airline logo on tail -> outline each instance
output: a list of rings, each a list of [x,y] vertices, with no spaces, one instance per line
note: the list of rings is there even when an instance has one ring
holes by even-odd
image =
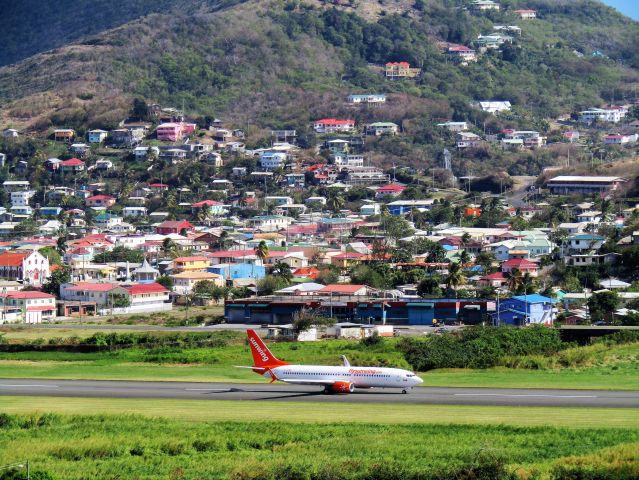
[[[253,348],[261,357],[264,362],[268,362],[269,358],[267,354],[263,351],[255,339],[255,338],[251,337],[250,340],[249,340]]]
[[[276,358],[271,352],[254,330],[248,330],[247,333],[255,367],[262,367],[271,368],[285,365],[289,364]]]

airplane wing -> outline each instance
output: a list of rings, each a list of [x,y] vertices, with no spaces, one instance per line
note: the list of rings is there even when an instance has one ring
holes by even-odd
[[[336,383],[336,381],[313,380],[305,379],[278,379],[279,381],[291,384],[310,385],[321,385],[328,386],[332,385]]]

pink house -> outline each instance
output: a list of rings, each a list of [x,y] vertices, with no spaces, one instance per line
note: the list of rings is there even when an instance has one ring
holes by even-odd
[[[156,136],[158,140],[169,141],[174,142],[182,140],[184,137],[194,133],[196,125],[192,123],[186,123],[183,122],[179,123],[165,123],[158,126],[156,130]]]
[[[105,207],[107,208],[115,204],[116,200],[114,197],[106,195],[93,195],[95,196],[88,197],[85,201],[85,205],[88,207]]]

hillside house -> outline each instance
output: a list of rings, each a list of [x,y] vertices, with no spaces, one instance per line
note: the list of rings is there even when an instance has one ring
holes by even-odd
[[[78,173],[84,171],[85,167],[85,163],[81,160],[77,158],[70,158],[72,159],[61,161],[58,165],[58,170],[63,173]]]
[[[436,124],[439,127],[445,128],[452,132],[461,132],[469,129],[468,124],[468,123],[464,121],[457,122],[453,121],[448,121],[448,122]]]
[[[127,217],[134,218],[146,217],[148,213],[147,207],[141,206],[128,206],[123,208],[122,213],[125,218]]]
[[[411,68],[409,62],[387,62],[384,67],[384,75],[386,79],[392,80],[410,78],[416,78],[421,72],[421,68]]]
[[[178,273],[183,272],[204,271],[210,266],[210,262],[208,257],[202,256],[186,256],[184,257],[178,257],[173,260],[173,272]]]
[[[87,144],[83,143],[75,143],[69,146],[69,152],[74,155],[76,155],[81,158],[85,158],[89,153],[90,152],[90,148]]]
[[[579,121],[583,123],[590,124],[596,121],[601,122],[618,123],[627,115],[628,111],[625,107],[615,107],[613,108],[608,108],[604,109],[598,108],[593,108],[579,112]]]
[[[462,63],[474,62],[477,61],[477,52],[473,49],[469,47],[462,45],[450,45],[447,50],[447,54],[452,58]]]
[[[59,141],[67,143],[71,143],[75,137],[75,131],[72,129],[55,129],[53,136],[55,141]]]
[[[513,13],[517,15],[522,19],[534,19],[537,17],[537,13],[535,10],[527,9],[521,9],[517,10],[513,10]]]
[[[104,208],[108,208],[116,203],[116,198],[106,195],[95,195],[89,197],[85,199],[85,204],[87,207]]]
[[[348,103],[357,104],[378,104],[386,102],[386,94],[352,94],[347,97]]]
[[[327,118],[318,120],[313,123],[313,127],[316,132],[325,134],[332,133],[347,133],[353,131],[355,128],[355,121],[350,119],[343,119]]]
[[[511,259],[506,261],[501,264],[501,270],[504,274],[511,273],[514,269],[519,270],[523,274],[529,273],[531,277],[536,277],[538,274],[539,266],[535,263],[525,259]]]
[[[276,232],[287,228],[292,223],[292,219],[289,217],[278,215],[263,215],[254,217],[248,220],[248,224],[253,228],[262,232]]]
[[[260,154],[260,163],[261,167],[265,170],[270,171],[276,170],[285,166],[288,159],[288,154],[284,152],[270,151],[265,151]]]
[[[513,105],[508,101],[481,101],[477,103],[479,107],[482,111],[495,114],[504,111],[509,111]]]
[[[109,132],[104,130],[98,129],[94,129],[96,130],[91,130],[87,132],[87,141],[90,143],[97,143],[97,144],[101,143],[107,139]]]
[[[383,135],[395,135],[399,132],[399,127],[397,124],[390,122],[377,122],[366,125],[365,130],[366,135],[380,136]]]
[[[391,197],[389,198],[394,198],[398,197],[403,193],[407,186],[395,183],[390,183],[392,184],[385,185],[378,188],[375,193],[375,198],[379,199],[386,198]]]
[[[471,148],[477,148],[483,145],[484,142],[480,136],[474,133],[470,132],[457,132],[455,138],[456,136],[456,146],[458,149]]]
[[[500,5],[492,0],[473,0],[470,5],[470,10],[477,12],[481,12],[491,10],[496,10],[496,11],[500,10]]]
[[[639,137],[639,134],[609,134],[604,137],[603,142],[606,145],[620,145],[636,143]]]
[[[174,221],[168,220],[170,221],[165,221],[156,227],[156,233],[162,235],[166,235],[177,234],[182,235],[195,232],[195,227],[191,223],[185,220],[180,220]]]

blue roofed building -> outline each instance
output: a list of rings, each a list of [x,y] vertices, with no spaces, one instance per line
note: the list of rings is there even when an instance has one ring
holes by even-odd
[[[557,315],[557,309],[554,305],[559,301],[548,297],[537,294],[524,295],[516,296],[503,300],[497,304],[495,313],[491,314],[493,324],[499,326],[503,325],[522,326],[533,324],[540,324],[552,326]]]

